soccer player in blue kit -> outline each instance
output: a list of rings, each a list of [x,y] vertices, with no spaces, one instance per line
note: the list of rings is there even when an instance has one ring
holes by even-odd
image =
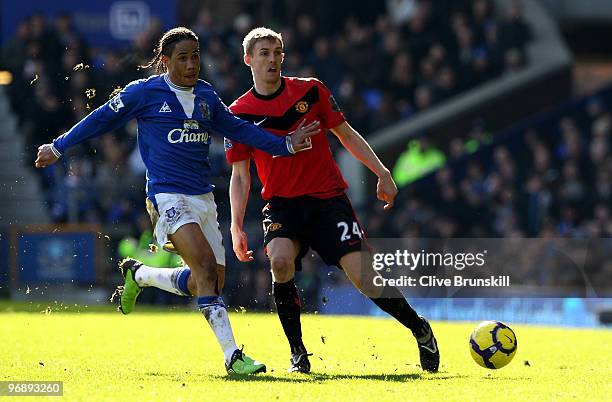
[[[265,365],[248,357],[237,347],[221,293],[224,277],[225,255],[212,191],[214,187],[209,181],[210,163],[208,158],[211,132],[257,148],[276,156],[287,156],[310,146],[309,137],[319,132],[319,122],[299,126],[290,136],[280,138],[232,115],[209,83],[199,79],[200,57],[198,37],[188,28],[178,27],[167,31],[159,41],[152,61],[145,67],[154,67],[159,74],[130,83],[114,97],[81,120],[68,131],[48,144],[39,147],[35,167],[42,168],[55,163],[67,149],[81,142],[108,132],[136,118],[138,127],[138,147],[147,169],[146,180],[147,209],[151,215],[156,241],[162,246],[170,241],[189,268],[155,271],[131,258],[119,264],[126,281],[121,295],[120,308],[124,314],[130,313],[143,286],[155,286],[179,294],[196,293],[199,308],[211,327],[224,353],[226,370],[230,373],[251,374],[266,371]],[[196,286],[191,292],[187,285],[191,272]]]

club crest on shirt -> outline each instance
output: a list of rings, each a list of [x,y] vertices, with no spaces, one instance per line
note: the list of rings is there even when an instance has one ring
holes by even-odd
[[[304,101],[300,101],[296,103],[295,107],[296,111],[303,114],[307,112],[309,108],[309,106],[308,102]]]
[[[277,230],[281,228],[282,228],[282,224],[278,223],[272,223],[269,225],[268,226],[266,231],[272,232]]]
[[[184,129],[187,130],[197,130],[199,129],[199,125],[197,120],[184,120]]]
[[[211,114],[210,107],[207,103],[203,102],[200,102],[199,104],[199,108],[204,119],[209,120],[211,119]]]

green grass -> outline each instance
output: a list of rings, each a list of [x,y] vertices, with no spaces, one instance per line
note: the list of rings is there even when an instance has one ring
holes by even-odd
[[[411,334],[391,319],[306,315],[302,317],[305,342],[312,353],[313,375],[287,374],[288,350],[278,319],[272,314],[230,314],[239,345],[244,342],[247,354],[268,364],[268,373],[250,378],[228,378],[225,373],[221,353],[204,319],[196,312],[138,309],[129,317],[95,308],[78,308],[76,312],[63,312],[53,304],[50,312],[33,304],[26,313],[24,306],[3,304],[0,308],[0,380],[64,380],[64,400],[101,401],[117,400],[250,401],[346,401],[424,400],[507,401],[603,400],[612,396],[612,331],[551,328],[512,325],[518,337],[518,353],[510,365],[496,372],[484,369],[472,362],[468,349],[468,337],[476,323],[433,322],[442,354],[441,373],[425,374],[419,369],[417,350]]]

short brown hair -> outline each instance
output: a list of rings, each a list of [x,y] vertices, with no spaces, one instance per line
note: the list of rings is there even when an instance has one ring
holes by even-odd
[[[250,31],[245,37],[243,41],[243,46],[244,54],[252,55],[252,52],[255,45],[259,40],[276,40],[280,42],[281,49],[283,46],[283,42],[281,34],[269,28],[263,27],[258,27]]]

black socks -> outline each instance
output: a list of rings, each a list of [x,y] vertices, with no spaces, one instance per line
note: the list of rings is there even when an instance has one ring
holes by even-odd
[[[306,353],[306,349],[302,341],[301,323],[300,321],[301,303],[294,280],[294,278],[285,283],[273,283],[273,293],[279,318],[286,336],[289,342],[292,354]]]
[[[384,292],[384,297],[378,298],[370,298],[378,307],[393,317],[403,325],[411,330],[416,338],[420,338],[426,335],[427,329],[424,325],[423,321],[409,304],[401,293],[397,288],[387,287]]]

